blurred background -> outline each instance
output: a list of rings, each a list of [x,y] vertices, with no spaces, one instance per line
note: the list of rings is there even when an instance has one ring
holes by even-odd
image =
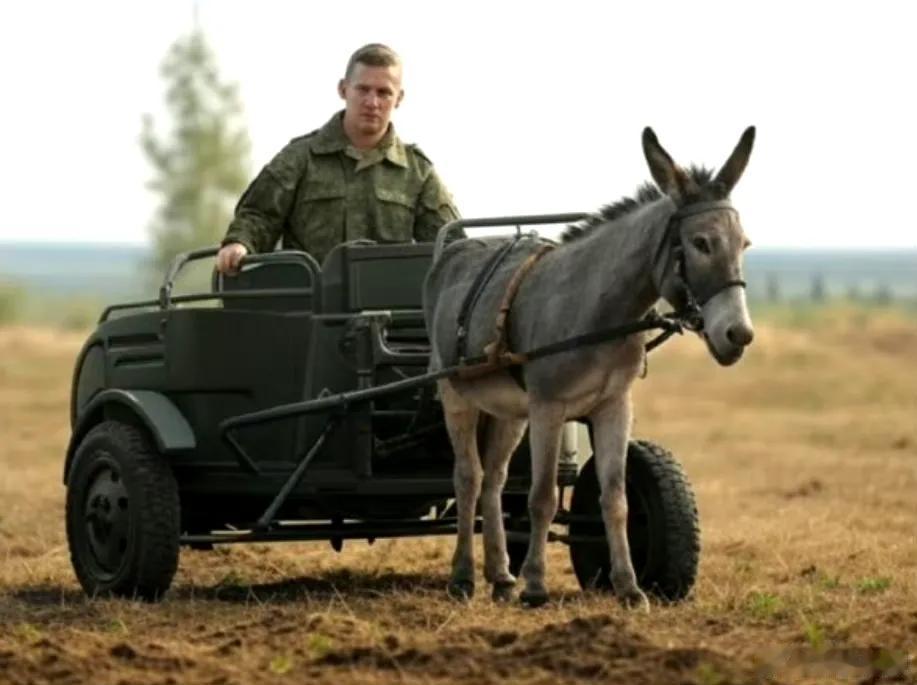
[[[152,296],[167,260],[180,251],[219,242],[238,197],[252,177],[290,139],[319,127],[341,106],[335,88],[350,52],[366,42],[384,41],[403,54],[406,98],[394,119],[399,134],[431,156],[465,216],[592,210],[631,192],[648,177],[639,142],[642,127],[651,124],[676,161],[718,167],[749,123],[758,126],[757,149],[733,197],[753,244],[745,264],[755,315],[804,320],[815,310],[895,310],[912,317],[917,311],[917,228],[910,204],[917,112],[906,87],[917,51],[908,33],[910,11],[906,3],[885,3],[878,9],[852,3],[819,4],[702,2],[604,6],[583,2],[430,3],[255,3],[183,0],[171,2],[5,3],[0,10],[0,66],[3,89],[0,182],[0,324],[34,323],[82,329],[91,325],[104,303]]]

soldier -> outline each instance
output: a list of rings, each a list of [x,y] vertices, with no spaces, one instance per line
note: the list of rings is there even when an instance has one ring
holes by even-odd
[[[416,146],[400,142],[389,120],[403,98],[401,58],[392,50],[381,44],[369,44],[355,51],[337,88],[346,108],[332,117],[321,129],[293,140],[256,176],[239,201],[215,264],[222,273],[234,273],[245,254],[270,251],[281,237],[284,249],[306,250],[320,262],[335,245],[349,240],[370,239],[379,242],[433,241],[439,227],[458,217],[458,212],[429,159]]]

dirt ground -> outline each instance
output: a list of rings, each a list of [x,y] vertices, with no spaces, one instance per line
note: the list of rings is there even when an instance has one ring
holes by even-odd
[[[62,454],[69,435],[67,402],[72,365],[83,336],[23,328],[0,329],[0,683],[191,683],[226,684],[304,682],[326,683],[601,683],[725,685],[729,683],[917,683],[917,539],[917,322],[889,316],[835,312],[805,326],[760,325],[754,347],[737,367],[719,369],[695,339],[679,339],[652,357],[648,378],[637,385],[635,435],[662,443],[679,456],[695,488],[702,521],[702,562],[692,599],[673,607],[654,604],[649,614],[626,612],[611,597],[580,592],[564,547],[552,546],[549,577],[555,600],[539,611],[493,605],[485,592],[466,606],[447,600],[444,590],[452,540],[436,539],[347,543],[341,555],[320,543],[232,547],[209,552],[182,551],[179,573],[166,600],[156,605],[83,597],[70,566],[63,525]]]

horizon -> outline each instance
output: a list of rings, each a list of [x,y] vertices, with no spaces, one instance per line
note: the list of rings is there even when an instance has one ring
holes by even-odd
[[[750,249],[745,258],[745,277],[750,297],[757,300],[770,299],[773,292],[779,291],[780,298],[787,301],[805,299],[818,287],[829,298],[887,299],[910,300],[917,296],[917,248],[784,247],[763,246]],[[112,291],[139,297],[151,292],[150,285],[163,273],[152,265],[152,245],[140,243],[110,243],[27,241],[0,241],[0,285],[11,285],[39,295],[107,297]]]
[[[917,253],[917,246],[873,245],[861,246],[849,245],[758,245],[753,243],[746,252],[746,256],[761,252],[811,252],[834,253],[894,253],[898,252],[911,253]],[[105,240],[96,241],[92,240],[61,240],[49,239],[27,240],[13,239],[0,236],[0,246],[46,248],[73,248],[78,249],[101,248],[127,248],[141,250],[154,250],[154,245],[152,241],[138,241],[134,242]]]
[[[66,240],[46,239],[30,240],[16,239],[0,236],[0,246],[31,247],[42,248],[46,247],[97,248],[133,248],[150,250],[155,249],[152,241],[123,242],[107,240]],[[764,251],[809,252],[816,251],[821,252],[858,253],[881,252],[917,252],[917,245],[898,246],[872,245],[865,246],[847,245],[757,245],[753,243],[748,249],[745,256]]]

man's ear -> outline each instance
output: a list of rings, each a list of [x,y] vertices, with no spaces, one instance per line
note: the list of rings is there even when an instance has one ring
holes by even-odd
[[[345,99],[346,95],[345,89],[346,87],[346,79],[341,78],[338,83],[338,93],[341,99]]]
[[[394,107],[397,108],[399,107],[404,97],[405,93],[403,89],[401,90],[400,90],[398,95],[396,99]]]

